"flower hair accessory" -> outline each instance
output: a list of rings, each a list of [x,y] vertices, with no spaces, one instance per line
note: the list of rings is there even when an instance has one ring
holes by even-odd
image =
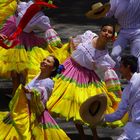
[[[57,73],[59,73],[59,74],[65,69],[64,66],[65,65],[59,65],[58,70],[57,68]]]

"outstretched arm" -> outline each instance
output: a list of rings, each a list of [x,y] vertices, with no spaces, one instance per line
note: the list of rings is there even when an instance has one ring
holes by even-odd
[[[70,47],[71,51],[74,51],[79,43],[77,42],[78,43],[74,42],[74,38],[72,37],[70,37],[69,40],[69,49]]]
[[[120,120],[125,114],[128,110],[129,104],[129,98],[131,91],[131,85],[128,85],[124,90],[122,94],[122,99],[117,110],[118,111],[113,112],[115,113],[105,115],[105,121],[110,122],[117,121],[115,120]]]

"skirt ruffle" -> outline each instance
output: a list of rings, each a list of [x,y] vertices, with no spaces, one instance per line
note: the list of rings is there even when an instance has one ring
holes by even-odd
[[[0,70],[0,77],[9,78],[10,77],[10,73],[5,71],[7,71],[6,67],[7,69],[7,65],[4,60],[3,62],[2,60],[3,54],[6,54],[7,50],[1,47],[0,48],[0,67],[1,65]]]
[[[10,75],[11,71],[15,71],[19,73],[26,69],[28,70],[28,81],[29,81],[39,73],[40,69],[40,63],[43,59],[49,55],[54,55],[59,60],[60,64],[63,63],[70,54],[68,50],[68,45],[67,43],[63,45],[62,48],[58,48],[53,50],[53,47],[49,46],[49,50],[51,50],[50,52],[47,50],[40,48],[36,46],[31,49],[30,51],[26,51],[22,46],[19,46],[19,48],[7,49],[9,50],[3,49],[5,48],[0,47],[1,54],[0,55],[0,62],[1,66],[0,71],[0,76],[3,77],[10,78]]]
[[[16,10],[17,5],[17,1],[15,0],[2,0],[0,3],[0,24],[2,24],[9,16],[13,15]]]
[[[5,114],[5,112],[0,112],[0,120],[1,118],[0,123],[0,139],[3,140],[20,140],[20,137],[15,128],[13,123],[11,122],[10,117],[8,120],[8,113]],[[3,121],[5,118],[5,122]],[[4,114],[6,115],[3,115]]]
[[[53,139],[60,140],[69,140],[69,139],[65,132],[61,129],[60,128],[54,120],[50,115],[47,110],[45,111],[44,112],[42,116],[41,116],[39,125],[34,127],[32,131],[33,135],[33,137],[37,140],[39,139],[44,140],[55,140]]]
[[[0,139],[7,140],[9,140],[8,138],[12,138],[10,140],[30,140],[32,139],[37,140],[41,139],[42,140],[55,140],[53,139],[60,140],[70,140],[68,136],[66,134],[58,125],[55,121],[50,115],[47,110],[44,110],[44,111],[40,117],[36,118],[35,114],[33,113],[31,109],[29,109],[29,102],[27,101],[25,93],[21,90],[21,88],[20,86],[17,90],[15,95],[11,101],[9,107],[10,105],[10,113],[6,112],[7,113],[0,112]]]
[[[3,119],[1,119],[0,124],[0,139],[3,140],[20,140],[24,139],[27,140],[31,140],[31,137],[29,129],[30,129],[30,121],[28,115],[29,117],[28,103],[23,92],[19,92],[22,90],[18,89],[15,95],[10,102],[9,106],[10,110],[11,111],[7,113]],[[2,112],[1,114],[0,112],[0,116],[4,113]]]
[[[80,116],[79,112],[80,106],[84,101],[90,97],[98,94],[105,93],[107,97],[107,108],[106,113],[113,113],[116,109],[120,100],[121,99],[117,98],[113,92],[108,92],[104,82],[99,79],[99,78],[94,71],[86,69],[87,68],[82,67],[71,59],[72,58],[70,58],[65,61],[64,66],[64,71],[53,80],[55,80],[55,84],[52,95],[51,96],[47,104],[47,107],[51,114],[55,116],[64,117],[67,121],[69,120],[78,121],[84,123]],[[117,121],[117,125],[120,126],[122,125],[122,121]]]
[[[69,47],[67,43],[61,46],[63,47],[59,48],[56,48],[58,47],[48,45],[46,41],[42,38],[40,38],[33,33],[34,32],[28,33],[22,32],[18,37],[17,39],[19,40],[19,44],[14,47],[14,48],[6,50],[1,47],[0,46],[0,50],[2,50],[0,56],[0,63],[3,64],[0,72],[1,76],[5,76],[5,74],[8,78],[9,72],[10,72],[14,70],[15,71],[18,73],[19,73],[26,69],[29,70],[29,75],[30,73],[32,78],[34,76],[39,72],[40,68],[40,63],[44,58],[50,54],[52,54],[57,57],[61,64],[69,55]],[[11,36],[16,29],[16,21],[15,16],[11,16],[6,22],[3,26],[0,32],[8,36]]]

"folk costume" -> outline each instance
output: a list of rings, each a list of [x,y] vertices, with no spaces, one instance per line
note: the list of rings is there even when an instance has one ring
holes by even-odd
[[[84,123],[79,114],[80,105],[86,100],[90,97],[98,94],[105,93],[107,96],[107,108],[106,113],[114,112],[115,109],[120,99],[116,97],[114,93],[112,92],[108,92],[107,88],[104,82],[99,77],[96,73],[95,70],[97,68],[104,70],[104,74],[106,71],[111,70],[110,76],[111,74],[112,76],[114,72],[111,68],[115,67],[115,62],[113,61],[109,55],[107,50],[98,50],[93,47],[92,43],[92,39],[98,35],[90,31],[86,31],[85,33],[74,38],[74,42],[79,42],[79,45],[75,48],[77,49],[72,52],[70,59],[69,57],[64,63],[63,62],[64,68],[61,74],[57,75],[55,79],[55,84],[52,95],[47,103],[48,110],[53,114],[51,115],[56,115],[60,117],[64,117],[67,121],[69,120],[78,121]],[[119,86],[120,86],[117,81],[117,77],[114,77],[114,81],[116,81],[114,87],[112,91],[117,90],[119,90]],[[121,125],[121,122],[116,122],[117,125]]]
[[[34,3],[31,1],[27,2],[20,2],[17,6],[16,12],[15,15],[11,16],[6,20],[5,24],[2,25],[0,32],[1,33],[9,37],[13,36],[11,37],[14,39],[10,41],[16,40],[18,41],[18,45],[17,43],[14,48],[8,49],[9,50],[2,49],[0,57],[2,62],[0,63],[4,63],[1,74],[2,75],[9,72],[13,71],[13,70],[19,73],[24,70],[27,69],[31,72],[28,73],[30,74],[34,73],[35,76],[39,71],[39,65],[40,63],[44,58],[45,57],[50,54],[54,54],[62,63],[66,58],[68,54],[67,52],[65,55],[65,47],[67,50],[67,46],[65,43],[62,48],[62,49],[56,47],[62,45],[62,43],[60,38],[56,32],[51,26],[49,17],[46,16],[41,10],[36,13],[33,17],[29,17],[31,18],[30,20],[28,16],[31,16],[34,11],[34,10],[40,6],[40,3],[45,3],[43,2],[38,2]],[[30,9],[36,4],[37,5],[38,3],[38,7],[36,6],[29,14],[29,9]],[[18,33],[19,29],[24,30],[19,33]],[[12,43],[10,42],[6,40],[5,43]],[[63,57],[59,54],[63,52]],[[25,25],[23,24],[26,23]]]
[[[21,85],[17,90],[15,95],[13,98],[10,103],[10,112],[6,113],[2,112],[0,114],[0,120],[0,139],[3,140],[10,140],[8,139],[15,140],[40,140],[38,139],[45,140],[70,140],[68,136],[66,134],[58,125],[48,112],[47,107],[45,107],[46,103],[48,100],[51,94],[54,83],[50,78],[43,79],[41,80],[37,80],[37,76],[25,87],[29,89],[30,89],[34,92],[30,93],[25,93],[21,87]]]

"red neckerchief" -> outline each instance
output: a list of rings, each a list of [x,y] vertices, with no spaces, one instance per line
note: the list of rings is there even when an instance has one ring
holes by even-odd
[[[6,49],[8,49],[13,48],[16,44],[17,46],[18,41],[16,40],[14,40],[23,30],[28,23],[37,12],[41,10],[42,6],[45,6],[49,8],[56,8],[58,7],[53,4],[50,4],[46,2],[41,2],[40,0],[36,0],[36,2],[29,7],[26,11],[19,23],[16,30],[8,39],[9,41],[12,40],[13,40],[13,42],[11,46],[8,46],[5,44],[4,43],[1,39],[0,42],[0,46],[1,46]]]

